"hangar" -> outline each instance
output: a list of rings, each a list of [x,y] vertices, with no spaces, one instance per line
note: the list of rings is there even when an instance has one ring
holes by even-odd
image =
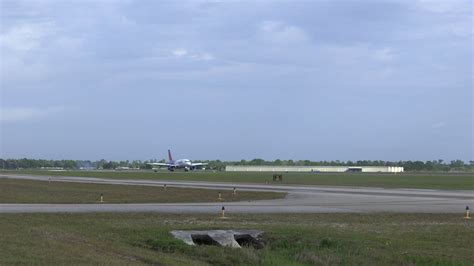
[[[226,166],[225,170],[231,172],[231,171],[246,172],[340,172],[355,172],[378,173],[399,173],[404,172],[404,168],[396,166]]]

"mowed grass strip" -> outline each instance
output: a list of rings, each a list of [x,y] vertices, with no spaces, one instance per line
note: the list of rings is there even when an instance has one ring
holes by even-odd
[[[89,214],[0,214],[0,265],[25,264],[59,265],[96,264],[118,265],[129,264],[143,265],[147,264],[160,265],[474,265],[474,260],[474,221],[462,219],[462,214],[348,214],[238,215],[228,214],[229,219],[223,220],[214,215],[188,215],[141,213],[93,213]],[[212,246],[188,246],[171,236],[170,230],[237,229],[257,229],[265,231],[263,250],[250,247],[235,249]]]
[[[379,173],[282,173],[284,178],[282,184],[311,185],[342,186],[376,187],[389,188],[405,188],[438,189],[474,190],[474,173],[403,173],[399,174]],[[58,176],[97,177],[102,178],[133,179],[175,180],[192,181],[230,182],[237,183],[273,183],[272,179],[273,173],[269,172],[213,172],[209,171],[175,172],[161,172],[155,173],[151,171],[65,171],[58,172],[35,170],[20,170],[18,171],[0,171],[0,173],[26,174]]]
[[[167,187],[165,190],[162,186],[144,186],[122,185],[92,184],[64,182],[50,181],[37,181],[16,179],[0,178],[0,203],[97,203],[100,199],[100,195],[103,194],[104,203],[174,203],[197,202],[216,202],[243,201],[273,199],[283,198],[287,193],[265,192],[249,192],[237,190],[236,196],[230,190],[215,190]],[[221,192],[222,200],[218,199],[218,192]]]

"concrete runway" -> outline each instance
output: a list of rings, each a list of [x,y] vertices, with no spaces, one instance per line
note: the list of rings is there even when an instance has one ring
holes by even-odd
[[[111,179],[76,177],[51,177],[53,182],[71,182],[128,185],[153,186],[162,186],[190,188],[202,188],[220,190],[232,190],[235,186],[238,190],[255,191],[272,191],[288,193],[286,198],[275,200],[267,200],[243,202],[213,203],[147,204],[109,204],[105,203],[97,204],[0,204],[0,213],[30,213],[73,212],[150,212],[173,213],[219,213],[224,204],[227,214],[238,213],[339,213],[360,212],[364,213],[379,212],[444,213],[463,213],[467,205],[474,209],[474,191],[414,189],[392,189],[376,188],[287,185],[243,184],[189,181],[137,180]],[[22,175],[12,175],[0,174],[0,178],[9,178],[47,181],[50,177],[44,176]]]

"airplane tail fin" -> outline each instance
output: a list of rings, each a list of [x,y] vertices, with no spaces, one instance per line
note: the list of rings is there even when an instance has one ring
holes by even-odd
[[[171,153],[171,152],[168,148],[168,157],[170,162],[172,162],[173,161]]]

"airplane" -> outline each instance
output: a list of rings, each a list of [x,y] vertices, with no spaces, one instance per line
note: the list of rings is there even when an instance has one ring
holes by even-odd
[[[187,173],[187,171],[196,169],[196,167],[207,165],[207,163],[192,163],[191,160],[187,159],[183,159],[173,160],[170,149],[169,151],[168,149],[168,155],[169,161],[166,163],[147,163],[150,165],[163,166],[167,166],[168,170],[172,172],[176,169],[178,169],[183,168]]]

